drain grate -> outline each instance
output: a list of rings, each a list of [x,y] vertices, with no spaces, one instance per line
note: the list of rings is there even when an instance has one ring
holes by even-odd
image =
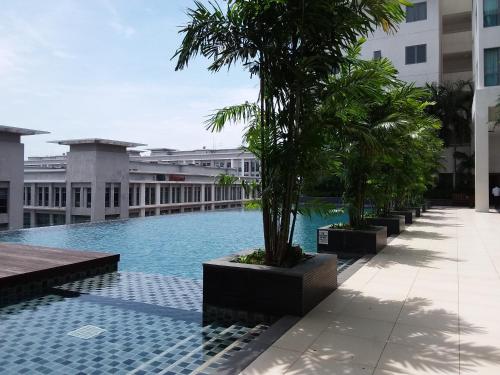
[[[69,336],[71,336],[83,339],[89,339],[97,336],[106,331],[106,330],[96,326],[92,325],[86,325],[68,333]]]

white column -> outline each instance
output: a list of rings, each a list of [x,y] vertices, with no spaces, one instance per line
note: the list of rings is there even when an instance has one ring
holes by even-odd
[[[155,215],[160,215],[160,208],[159,206],[161,201],[161,187],[160,183],[156,183],[155,186],[155,203],[158,207],[156,208],[155,209]]]
[[[245,159],[243,158],[241,158],[241,172],[240,176],[244,176],[244,163]]]
[[[204,211],[205,209],[205,184],[201,184],[200,187],[200,192],[201,210]]]
[[[145,205],[145,193],[146,189],[145,183],[140,183],[140,194],[139,198],[140,200],[139,205],[142,207],[146,206]],[[143,217],[145,216],[145,208],[141,208],[140,211],[140,216]]]
[[[53,199],[53,184],[51,183],[48,188],[49,190],[48,205],[49,207],[53,207],[54,206]]]
[[[487,107],[483,108],[484,101],[481,94],[483,94],[482,90],[477,90],[474,102],[475,146],[475,210],[479,212],[489,212],[489,206],[489,142],[488,113]]]

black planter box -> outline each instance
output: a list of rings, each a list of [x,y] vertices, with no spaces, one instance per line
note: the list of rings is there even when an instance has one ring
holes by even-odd
[[[328,254],[314,254],[313,257],[291,268],[283,268],[259,265],[244,264],[232,262],[236,255],[232,255],[203,263],[203,304],[206,306],[239,311],[244,311],[269,314],[277,316],[288,315],[303,316],[337,288],[337,256]]]
[[[409,209],[414,211],[415,218],[416,217],[421,217],[421,207],[410,207]]]
[[[368,224],[376,226],[385,226],[387,229],[387,236],[399,235],[403,231],[405,230],[405,217],[401,215],[395,215],[393,216],[383,217],[367,218],[366,220]]]
[[[399,210],[397,211],[391,211],[391,214],[396,215],[401,215],[405,217],[405,224],[408,225],[413,223],[414,212],[411,210],[403,210],[399,211]]]
[[[340,257],[347,257],[358,256],[368,254],[375,254],[382,250],[387,244],[387,228],[383,226],[374,226],[373,229],[360,230],[331,228],[330,225],[317,229],[317,250],[321,253],[331,253],[336,254]]]

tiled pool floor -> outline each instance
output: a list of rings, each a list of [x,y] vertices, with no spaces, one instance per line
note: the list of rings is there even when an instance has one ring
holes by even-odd
[[[268,328],[267,324],[236,322],[220,322],[204,325],[202,309],[202,284],[199,280],[134,272],[115,272],[67,284],[51,289],[50,294],[6,306],[0,308],[0,374],[59,374],[63,375],[116,374],[212,374],[232,356]],[[339,273],[353,262],[339,261]],[[79,336],[80,331],[91,337]]]
[[[227,348],[236,351],[268,327],[264,325],[250,326],[243,323],[229,324],[219,323],[203,326],[201,307],[201,285],[199,281],[160,276],[121,272],[91,278],[84,281],[72,283],[53,290],[52,294],[0,308],[0,374],[189,374],[193,373],[208,374],[213,373],[224,358],[231,355],[231,351],[221,352]],[[73,336],[69,333],[86,326],[96,326],[103,332],[87,339]]]

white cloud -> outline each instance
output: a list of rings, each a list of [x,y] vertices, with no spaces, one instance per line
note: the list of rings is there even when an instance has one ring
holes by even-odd
[[[131,26],[126,24],[123,20],[115,6],[111,2],[110,0],[103,0],[103,5],[108,11],[111,17],[109,24],[114,31],[120,35],[127,37],[130,37],[136,33],[136,29]]]

